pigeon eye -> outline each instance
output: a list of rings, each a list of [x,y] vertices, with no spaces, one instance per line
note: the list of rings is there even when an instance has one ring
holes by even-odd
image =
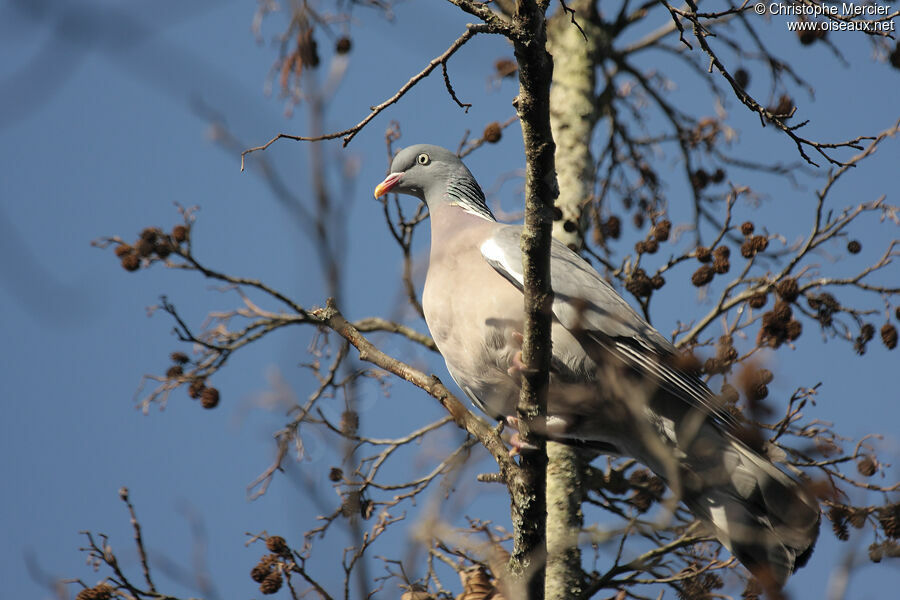
[[[421,165],[426,165],[430,163],[430,158],[428,154],[424,153],[417,155],[417,163]]]

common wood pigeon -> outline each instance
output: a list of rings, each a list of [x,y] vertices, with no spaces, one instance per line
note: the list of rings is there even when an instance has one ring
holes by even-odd
[[[673,345],[641,318],[586,261],[555,239],[551,248],[551,280],[553,292],[552,357],[545,436],[552,440],[638,459],[659,475],[698,518],[710,525],[717,539],[765,583],[783,585],[790,573],[807,562],[818,534],[819,512],[817,502],[795,481],[735,436],[739,426],[701,379],[678,368]],[[476,180],[458,157],[446,149],[431,145],[416,145],[401,150],[392,161],[391,172],[374,190],[377,198],[391,191],[414,196],[427,202],[431,223],[431,253],[422,302],[427,324],[455,382],[482,411],[499,420],[515,415],[520,386],[520,352],[524,322],[522,258],[519,243],[522,226],[497,223]]]

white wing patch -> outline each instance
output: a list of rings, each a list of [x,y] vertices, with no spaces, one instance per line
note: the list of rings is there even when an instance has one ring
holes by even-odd
[[[720,506],[710,506],[709,510],[710,512],[712,522],[724,535],[724,540],[722,540],[723,544],[730,548],[730,544],[726,544],[724,541],[725,540],[730,540],[729,524],[724,507]]]
[[[496,241],[492,238],[488,238],[480,247],[481,255],[496,269],[506,276],[514,278],[521,284],[522,282],[521,265],[515,265],[511,264],[510,257]]]

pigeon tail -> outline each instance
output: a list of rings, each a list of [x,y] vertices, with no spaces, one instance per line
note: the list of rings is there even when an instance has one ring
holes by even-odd
[[[693,512],[712,527],[716,537],[767,588],[783,586],[792,572],[805,564],[811,555],[819,530],[820,514],[816,501],[795,481],[767,460],[730,435],[719,432],[718,464],[711,469],[709,464],[695,464],[691,457],[686,458],[683,466],[689,473],[685,475],[684,501]]]

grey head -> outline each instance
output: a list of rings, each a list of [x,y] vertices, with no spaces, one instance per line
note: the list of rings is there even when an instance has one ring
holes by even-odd
[[[495,219],[485,202],[484,194],[469,170],[455,154],[442,147],[426,144],[417,144],[398,151],[391,164],[390,173],[375,189],[374,195],[377,198],[389,192],[411,195],[423,200],[433,209],[440,203],[458,206],[466,211],[492,221]]]

